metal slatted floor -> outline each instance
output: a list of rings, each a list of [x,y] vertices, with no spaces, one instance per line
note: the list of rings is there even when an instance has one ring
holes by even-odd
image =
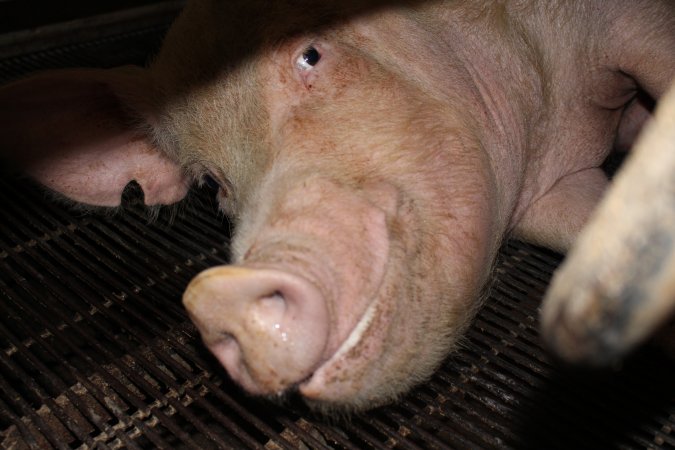
[[[502,251],[491,296],[457,355],[451,356],[432,379],[395,405],[347,418],[320,418],[292,399],[282,407],[248,397],[235,387],[204,348],[180,305],[182,291],[192,277],[205,268],[227,261],[230,224],[217,213],[209,191],[195,192],[188,201],[151,222],[142,207],[131,204],[118,214],[83,214],[53,202],[30,182],[5,173],[0,180],[0,439],[4,449],[59,448],[203,449],[220,448],[298,449],[534,448],[538,449],[675,448],[675,363],[650,346],[617,370],[573,374],[553,365],[540,343],[537,330],[537,308],[560,256],[522,243],[509,243]],[[37,69],[82,65],[104,67],[127,63],[142,63],[157,47],[165,27],[156,27],[44,52],[0,61],[0,78],[7,80]]]

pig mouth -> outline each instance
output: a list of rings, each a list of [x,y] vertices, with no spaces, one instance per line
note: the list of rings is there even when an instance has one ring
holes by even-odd
[[[378,307],[378,299],[373,299],[355,327],[331,357],[317,368],[308,377],[297,384],[296,388],[301,395],[312,400],[329,400],[337,395],[333,391],[332,385],[339,381],[344,381],[348,375],[349,368],[353,361],[347,356],[351,353],[358,355],[361,359],[368,357],[357,350],[364,346],[363,341],[373,323]],[[343,398],[344,393],[338,395]],[[352,369],[358,369],[352,365]]]
[[[330,411],[336,406],[351,404],[350,398],[361,396],[366,380],[382,355],[383,344],[389,334],[390,320],[397,305],[387,295],[389,284],[393,281],[389,275],[388,253],[380,268],[375,270],[370,294],[362,300],[363,309],[347,333],[340,335],[336,346],[328,346],[333,350],[308,376],[293,385],[292,390],[297,392],[308,401],[310,406]]]

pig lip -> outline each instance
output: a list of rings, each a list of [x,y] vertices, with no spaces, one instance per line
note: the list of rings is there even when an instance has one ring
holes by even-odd
[[[308,378],[300,382],[296,385],[296,389],[306,398],[319,401],[324,400],[329,401],[335,396],[335,392],[331,392],[326,396],[326,388],[331,389],[327,384],[332,382],[343,383],[343,379],[335,380],[332,379],[331,372],[338,374],[343,373],[344,367],[354,363],[351,361],[347,361],[347,355],[361,344],[364,337],[371,326],[374,320],[378,310],[379,304],[382,298],[378,296],[371,301],[359,321],[354,327],[348,336],[330,358],[322,363]],[[353,368],[358,372],[361,368]]]

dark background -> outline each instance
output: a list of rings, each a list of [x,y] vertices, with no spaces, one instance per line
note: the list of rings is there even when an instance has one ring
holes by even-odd
[[[0,33],[4,33],[35,28],[50,24],[69,21],[131,8],[139,7],[154,3],[160,3],[160,0],[100,0],[78,1],[60,1],[50,0],[46,1],[16,0],[0,0]]]

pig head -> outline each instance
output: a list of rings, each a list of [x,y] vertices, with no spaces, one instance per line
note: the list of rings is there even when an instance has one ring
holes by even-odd
[[[598,167],[611,147],[624,110],[634,97],[635,81],[605,61],[606,72],[568,71],[597,57],[618,54],[598,36],[597,55],[574,52],[590,37],[569,32],[567,42],[536,29],[541,20],[505,26],[500,20],[524,12],[488,2],[389,2],[388,8],[377,2],[231,2],[207,0],[190,2],[168,35],[161,51],[149,68],[56,72],[16,83],[0,91],[3,148],[20,152],[16,162],[44,184],[79,202],[116,206],[125,184],[134,179],[142,186],[147,204],[176,202],[185,195],[189,179],[218,183],[220,206],[236,220],[232,265],[213,268],[197,276],[185,291],[184,304],[210,350],[239,384],[252,394],[274,397],[295,390],[318,408],[364,409],[392,400],[429,375],[456,345],[480,304],[500,242],[510,232],[562,250],[568,246],[603,191],[606,181]],[[662,79],[646,76],[644,81],[656,98],[665,88]],[[553,20],[551,11],[532,6],[527,13]],[[591,30],[598,19],[573,8]],[[597,94],[598,108],[573,102]],[[570,157],[560,150],[574,144],[584,148]],[[566,119],[566,135],[556,129]]]
[[[186,53],[176,46],[165,46],[152,69],[158,73],[175,73],[174,78],[160,80],[171,93],[190,84],[189,96],[168,99],[172,103],[156,125],[157,135],[171,138],[164,146],[197,174],[207,174],[220,184],[223,207],[238,221],[232,249],[233,265],[206,270],[191,283],[184,296],[184,304],[210,350],[249,393],[272,396],[296,389],[307,399],[325,407],[366,408],[391,399],[431,374],[443,357],[453,348],[475,310],[501,235],[492,219],[496,214],[492,189],[490,161],[472,134],[472,119],[455,108],[466,100],[450,107],[379,61],[358,42],[369,37],[344,24],[312,33],[290,34],[280,41],[263,41],[256,57],[212,73],[208,82],[191,81],[192,73],[176,74],[176,61],[194,62],[194,47]],[[166,43],[182,39],[190,26],[213,30],[202,7],[187,10]],[[224,37],[219,34],[198,45],[201,61],[218,59]],[[227,11],[218,11],[217,17],[228,17]]]

